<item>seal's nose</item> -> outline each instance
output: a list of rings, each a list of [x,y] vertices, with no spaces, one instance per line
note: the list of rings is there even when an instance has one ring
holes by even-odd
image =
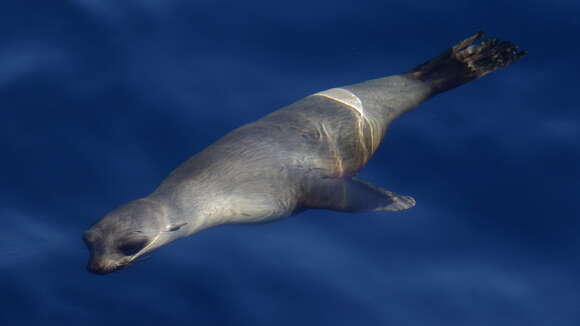
[[[104,275],[109,273],[112,272],[98,267],[92,264],[88,264],[87,267],[86,267],[89,272],[100,275]]]
[[[93,259],[87,264],[87,271],[88,271],[95,274],[101,275],[105,275],[113,272],[117,270],[122,266],[113,261],[108,260],[102,261],[103,260],[100,261]]]

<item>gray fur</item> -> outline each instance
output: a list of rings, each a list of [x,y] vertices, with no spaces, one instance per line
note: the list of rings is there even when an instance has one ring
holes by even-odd
[[[398,195],[392,192],[352,178],[371,158],[393,120],[412,109],[441,90],[442,76],[438,69],[436,90],[427,79],[423,80],[412,73],[377,79],[311,95],[231,132],[179,166],[150,195],[122,206],[108,214],[85,233],[85,241],[92,255],[87,269],[95,273],[104,274],[121,268],[142,255],[176,239],[190,235],[209,227],[227,223],[243,223],[269,221],[291,215],[305,209],[320,208],[351,212],[370,211],[395,211],[413,207],[416,203],[411,197]],[[430,72],[421,71],[421,77]]]

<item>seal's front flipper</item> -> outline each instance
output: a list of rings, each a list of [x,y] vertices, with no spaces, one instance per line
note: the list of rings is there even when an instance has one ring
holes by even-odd
[[[398,211],[407,209],[415,206],[415,201],[412,197],[399,195],[361,180],[353,178],[321,178],[313,181],[308,188],[307,195],[304,201],[306,208],[313,208],[326,209],[349,212],[390,211]]]

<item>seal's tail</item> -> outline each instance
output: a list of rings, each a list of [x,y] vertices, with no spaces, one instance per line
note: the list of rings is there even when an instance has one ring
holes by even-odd
[[[528,52],[519,50],[517,46],[509,42],[495,39],[489,39],[476,44],[473,43],[484,36],[484,32],[478,32],[457,44],[439,56],[424,63],[414,68],[410,74],[414,77],[427,83],[434,89],[435,93],[440,93],[467,83],[484,75],[509,65],[519,59]]]

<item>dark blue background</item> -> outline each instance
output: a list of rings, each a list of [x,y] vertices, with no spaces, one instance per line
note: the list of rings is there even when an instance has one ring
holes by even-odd
[[[124,325],[133,321],[141,325],[580,325],[579,203],[580,115],[578,105],[579,1],[399,1],[260,1],[78,0],[74,1],[3,1],[0,5],[0,173],[0,325]],[[353,215],[314,210],[276,223],[210,229],[161,249],[147,262],[101,278],[84,271],[87,253],[80,239],[83,231],[114,206],[149,193],[176,165],[232,129],[316,91],[406,71],[481,28],[530,50],[529,55],[515,65],[436,98],[397,121],[361,177],[388,189],[416,197],[418,206],[402,213]]]

